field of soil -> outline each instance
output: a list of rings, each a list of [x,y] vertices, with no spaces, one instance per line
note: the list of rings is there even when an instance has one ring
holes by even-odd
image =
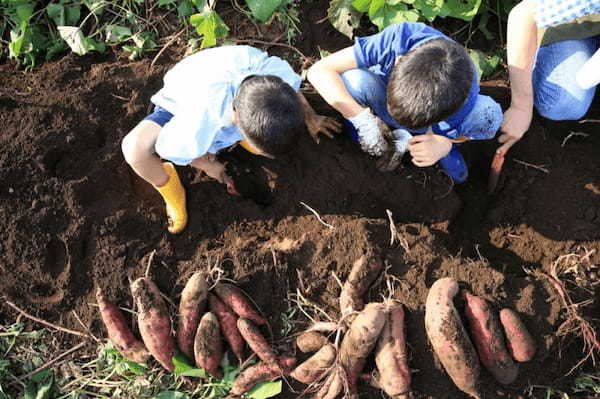
[[[189,224],[183,235],[168,234],[162,201],[157,192],[134,175],[121,156],[120,141],[149,111],[149,97],[161,87],[161,77],[182,53],[176,50],[165,53],[152,68],[149,60],[129,62],[110,55],[79,57],[71,55],[44,65],[32,73],[18,72],[12,64],[0,65],[0,149],[0,293],[31,313],[63,326],[80,329],[73,310],[94,333],[104,335],[94,303],[94,286],[101,285],[120,305],[131,306],[128,279],[143,275],[151,251],[157,250],[150,273],[164,293],[176,301],[184,282],[195,270],[219,263],[228,277],[237,280],[267,314],[277,336],[281,326],[280,314],[289,308],[287,297],[298,290],[335,318],[340,287],[332,274],[344,281],[353,262],[361,255],[380,251],[390,272],[400,280],[394,297],[406,305],[415,398],[460,398],[465,396],[455,388],[432,353],[423,329],[424,306],[428,288],[438,277],[451,276],[500,307],[510,307],[520,312],[540,347],[534,361],[522,365],[518,380],[508,388],[498,385],[484,372],[485,398],[522,397],[529,384],[570,390],[578,373],[595,369],[589,361],[572,374],[565,376],[584,355],[581,339],[572,334],[560,338],[556,333],[565,316],[558,293],[538,272],[548,272],[562,254],[590,255],[578,263],[583,267],[600,264],[600,123],[553,123],[536,118],[528,134],[508,155],[497,192],[489,196],[486,191],[489,166],[496,143],[468,143],[463,146],[471,173],[468,183],[452,188],[448,178],[435,168],[418,169],[406,159],[402,168],[391,173],[380,173],[372,160],[344,135],[317,145],[305,136],[290,157],[274,160],[255,157],[238,148],[223,155],[247,180],[250,199],[228,195],[225,187],[190,168],[178,168],[188,195]],[[307,24],[301,50],[315,53],[319,35],[329,35],[330,51],[348,44],[328,28]],[[577,283],[589,292],[567,283],[578,299],[598,296],[594,273],[580,273]],[[490,82],[482,90],[498,99],[506,108],[509,93],[503,82]],[[403,245],[391,244],[387,210],[391,211]],[[599,317],[600,301],[594,301],[582,311],[587,317]],[[307,94],[319,111],[334,114],[316,95]],[[361,398],[380,398],[380,392],[363,386]],[[324,226],[301,202],[315,209],[334,229]],[[1,308],[2,323],[14,320],[15,312]],[[380,300],[381,284],[368,293],[373,300]],[[600,118],[600,108],[596,102],[588,118]],[[576,136],[564,141],[571,131],[590,133],[588,137]]]

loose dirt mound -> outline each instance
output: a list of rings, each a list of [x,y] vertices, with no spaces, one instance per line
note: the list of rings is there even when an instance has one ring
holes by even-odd
[[[16,73],[11,66],[0,66],[4,82],[0,92],[0,182],[0,244],[1,292],[31,312],[69,327],[79,328],[71,309],[100,334],[99,317],[93,305],[95,284],[102,285],[113,299],[131,306],[128,278],[143,275],[150,251],[158,251],[150,272],[163,292],[175,299],[191,272],[219,261],[227,276],[238,280],[270,318],[279,332],[281,312],[287,310],[286,296],[298,288],[335,317],[339,287],[332,274],[343,280],[359,255],[381,250],[390,273],[402,280],[395,296],[408,307],[408,331],[415,390],[423,397],[446,398],[461,397],[435,359],[427,342],[423,325],[424,305],[428,287],[440,276],[454,276],[476,294],[520,311],[541,348],[535,360],[522,366],[519,380],[508,389],[499,387],[486,375],[487,397],[516,396],[530,384],[571,387],[573,377],[562,377],[582,357],[580,340],[561,341],[553,334],[562,322],[559,298],[548,284],[525,273],[524,268],[547,271],[557,256],[594,249],[591,262],[600,263],[600,125],[551,125],[549,130],[537,122],[507,160],[498,192],[492,198],[484,191],[494,143],[465,144],[472,177],[466,187],[451,187],[448,178],[433,168],[419,169],[410,165],[390,174],[378,173],[372,161],[345,136],[315,144],[305,137],[290,158],[271,160],[253,157],[237,149],[224,156],[242,176],[247,176],[257,201],[229,196],[224,187],[189,168],[179,168],[188,196],[190,219],[188,229],[178,237],[166,233],[163,206],[157,193],[133,174],[122,158],[119,141],[147,113],[150,95],[159,88],[168,62],[149,70],[149,61],[125,64],[107,59],[65,57],[59,62],[43,66],[34,74]],[[392,212],[404,244],[391,246],[386,208]],[[573,138],[561,146],[569,131],[587,128],[594,136]],[[301,202],[315,209],[335,229],[326,228]],[[372,300],[379,300],[382,285],[369,292]],[[524,165],[516,160],[544,166],[549,173]],[[506,98],[506,88],[490,88],[495,95]],[[367,397],[378,398],[380,394],[364,387]],[[600,308],[596,302],[588,310],[597,315]]]

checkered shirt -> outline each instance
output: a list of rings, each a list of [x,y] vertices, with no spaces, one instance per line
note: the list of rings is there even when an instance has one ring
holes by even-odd
[[[536,22],[539,28],[554,26],[571,21],[577,18],[583,17],[591,14],[600,13],[600,0],[535,0]]]

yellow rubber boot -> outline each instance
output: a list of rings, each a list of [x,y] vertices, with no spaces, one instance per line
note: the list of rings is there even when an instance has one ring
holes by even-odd
[[[163,198],[166,204],[166,209],[168,220],[168,230],[172,233],[179,233],[183,231],[186,226],[188,217],[186,207],[186,195],[185,190],[182,185],[176,170],[173,164],[169,162],[164,162],[162,166],[169,178],[165,185],[158,187],[154,186]]]

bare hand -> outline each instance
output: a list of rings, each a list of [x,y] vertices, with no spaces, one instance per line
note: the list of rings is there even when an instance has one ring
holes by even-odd
[[[319,133],[323,134],[330,138],[334,138],[332,133],[339,133],[341,130],[341,125],[338,121],[333,118],[321,115],[316,114],[312,117],[306,119],[306,123],[309,133],[315,142],[320,143]]]
[[[533,113],[531,108],[522,108],[510,106],[504,114],[504,119],[501,128],[502,133],[497,140],[502,144],[498,149],[497,152],[502,154],[506,154],[510,147],[522,138],[525,132],[529,129],[532,119],[532,115]]]
[[[409,142],[407,147],[412,157],[412,161],[416,166],[423,167],[430,166],[434,164],[449,153],[452,148],[452,142],[447,138],[430,132],[426,134],[413,137]]]

